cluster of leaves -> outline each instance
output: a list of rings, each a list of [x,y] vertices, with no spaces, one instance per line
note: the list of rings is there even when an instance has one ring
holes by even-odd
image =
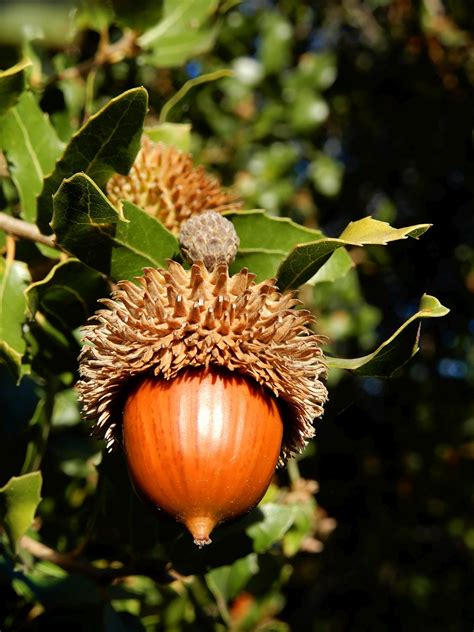
[[[331,524],[316,504],[311,486],[305,485],[292,465],[291,478],[272,485],[260,507],[238,523],[218,529],[211,549],[198,552],[180,528],[145,508],[132,493],[121,456],[105,457],[80,418],[74,391],[81,326],[108,292],[110,281],[138,276],[145,266],[165,266],[167,258],[180,258],[177,239],[144,210],[126,201],[119,212],[104,195],[105,182],[116,172],[126,175],[137,153],[142,135],[186,149],[192,146],[203,161],[220,165],[223,177],[233,176],[246,164],[235,185],[249,205],[268,209],[226,213],[241,237],[234,270],[246,266],[261,279],[275,276],[281,290],[302,288],[302,292],[348,285],[357,289],[355,262],[360,249],[424,234],[429,223],[397,228],[371,216],[352,222],[332,238],[313,226],[315,213],[306,188],[298,200],[293,193],[299,166],[316,194],[332,198],[339,192],[344,170],[341,162],[305,138],[326,123],[331,108],[323,95],[336,79],[336,60],[333,53],[306,51],[294,63],[294,40],[305,19],[270,10],[259,27],[258,55],[251,57],[240,36],[256,37],[257,24],[250,28],[244,11],[231,10],[221,31],[223,18],[234,3],[188,1],[155,7],[145,1],[141,14],[121,2],[84,4],[76,17],[77,28],[101,37],[97,48],[86,63],[79,58],[89,52],[87,38],[80,53],[66,46],[54,54],[31,40],[22,45],[26,59],[0,73],[0,148],[6,161],[0,199],[3,213],[37,225],[44,236],[54,234],[56,247],[1,235],[0,354],[25,401],[9,403],[1,448],[0,511],[4,555],[0,569],[6,592],[7,629],[16,629],[25,617],[47,624],[61,619],[63,609],[92,629],[237,629],[287,629],[277,616],[284,606],[282,587],[290,577],[295,556],[315,553]],[[403,325],[372,352],[356,359],[328,357],[328,366],[371,376],[391,375],[418,351],[419,320],[448,313],[435,297],[426,295]],[[188,62],[215,45],[232,52],[234,76],[225,78],[215,52],[206,57],[209,73],[182,83],[194,70]],[[189,123],[166,121],[177,104],[189,108],[193,129]],[[374,325],[370,319],[361,328],[363,334]],[[278,210],[287,208],[289,217],[277,217]],[[356,309],[369,307],[357,296]],[[258,117],[259,97],[266,103]]]

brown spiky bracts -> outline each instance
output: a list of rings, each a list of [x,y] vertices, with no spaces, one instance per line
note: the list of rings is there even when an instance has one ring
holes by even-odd
[[[326,368],[321,348],[322,339],[308,328],[314,319],[308,310],[294,309],[299,302],[291,293],[278,293],[273,280],[255,283],[255,276],[245,269],[230,277],[226,263],[221,263],[210,273],[201,261],[193,264],[190,271],[170,260],[168,270],[147,268],[137,284],[130,281],[119,281],[111,299],[102,300],[106,308],[97,312],[92,323],[85,328],[85,343],[80,358],[80,380],[77,386],[85,417],[96,420],[96,435],[104,437],[110,449],[119,441],[123,398],[128,383],[138,376],[152,374],[169,381],[185,368],[215,365],[249,376],[274,394],[283,405],[285,425],[280,464],[304,447],[306,441],[314,435],[313,420],[322,415],[327,393],[324,383]]]
[[[194,167],[191,155],[174,147],[154,142],[143,135],[142,146],[128,175],[114,175],[107,184],[107,195],[112,204],[118,208],[122,199],[130,201],[158,219],[173,233],[178,234],[180,225],[192,215],[212,210],[220,213],[227,210],[240,208],[241,204],[236,195],[222,189],[217,179],[206,172],[202,166]]]

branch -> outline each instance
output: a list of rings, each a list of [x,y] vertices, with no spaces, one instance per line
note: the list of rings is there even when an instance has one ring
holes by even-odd
[[[54,248],[58,248],[53,237],[44,235],[40,232],[36,225],[15,218],[5,213],[0,212],[0,229],[12,235],[40,243]]]
[[[99,567],[84,559],[65,553],[60,553],[38,541],[26,535],[20,539],[20,546],[36,558],[54,563],[65,570],[85,576],[100,583],[109,583],[117,579],[133,575],[140,575],[147,576],[159,583],[168,584],[181,578],[176,572],[165,568],[165,563],[148,560],[143,560],[117,566]]]

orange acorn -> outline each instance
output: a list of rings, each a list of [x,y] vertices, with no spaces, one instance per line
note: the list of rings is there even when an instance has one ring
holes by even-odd
[[[283,429],[283,422],[275,399],[251,379],[210,366],[208,369],[185,369],[172,380],[149,377],[140,382],[127,399],[123,419],[123,442],[129,468],[136,485],[151,502],[173,515],[189,529],[197,545],[210,543],[209,536],[214,527],[221,522],[240,515],[256,505],[264,494],[274,473],[280,452]]]
[[[95,431],[112,448],[122,441],[129,469],[136,486],[148,500],[186,525],[199,547],[210,542],[210,534],[215,525],[243,514],[253,508],[265,493],[277,464],[282,465],[291,455],[301,450],[314,434],[313,420],[322,415],[327,392],[323,382],[326,372],[319,337],[306,326],[314,320],[309,311],[293,309],[299,302],[292,293],[279,293],[271,279],[257,284],[246,268],[231,277],[227,268],[237,248],[237,237],[232,238],[229,221],[219,215],[203,213],[182,226],[181,249],[192,262],[190,270],[171,260],[167,270],[146,269],[137,284],[120,280],[112,296],[85,329],[85,343],[80,358],[79,394],[85,416],[97,420]]]

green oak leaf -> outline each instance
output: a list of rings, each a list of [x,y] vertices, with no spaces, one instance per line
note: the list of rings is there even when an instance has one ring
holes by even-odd
[[[15,378],[19,380],[23,373],[22,366],[22,359],[26,349],[26,343],[23,337],[22,329],[26,314],[26,306],[25,289],[31,280],[27,265],[23,262],[9,261],[0,257],[0,359],[4,361]]]
[[[275,277],[275,274],[278,267],[285,255],[280,252],[273,252],[262,249],[258,252],[247,252],[244,250],[238,252],[234,261],[230,267],[230,273],[234,274],[247,267],[252,273],[256,275],[256,280],[261,281]]]
[[[247,211],[229,211],[223,215],[232,222],[240,239],[239,251],[235,261],[231,267],[232,274],[245,267],[257,275],[258,281],[275,276],[278,267],[294,246],[319,239],[324,235],[320,231],[307,228],[297,224],[288,218],[273,217],[268,215],[263,210],[251,210]]]
[[[420,224],[398,229],[391,227],[388,223],[376,220],[371,217],[366,217],[348,225],[339,238],[326,238],[296,246],[282,262],[277,273],[277,282],[280,290],[298,287],[312,278],[327,260],[330,255],[337,249],[347,245],[358,246],[373,244],[385,245],[389,242],[411,237],[416,239],[429,229],[432,224]]]
[[[391,376],[417,353],[419,349],[419,338],[421,325],[418,321],[425,318],[441,317],[447,315],[450,310],[441,304],[436,297],[424,294],[420,302],[419,310],[412,316],[389,338],[384,342],[372,353],[362,357],[350,359],[344,358],[326,357],[326,361],[329,367],[350,370],[361,375],[379,377]]]
[[[165,267],[167,260],[180,252],[176,238],[159,221],[131,203],[125,201],[120,212],[116,209],[87,174],[76,174],[64,181],[54,197],[54,213],[51,225],[55,233],[58,244],[87,265],[115,279],[131,279],[142,274],[143,267]]]
[[[244,589],[250,579],[259,572],[258,557],[254,552],[229,565],[221,566],[210,571],[206,576],[206,581],[210,590],[217,599],[222,599],[226,604]]]
[[[311,279],[307,280],[307,284],[313,286],[320,283],[327,282],[334,282],[341,278],[343,278],[355,265],[346,248],[342,247],[334,251],[329,258]]]
[[[26,59],[3,71],[0,71],[0,116],[16,104],[21,94],[25,88],[25,69],[31,66],[31,61]]]
[[[283,538],[283,550],[286,556],[290,557],[298,553],[305,538],[311,537],[311,533],[314,528],[314,520],[316,505],[314,498],[311,498],[306,501],[300,500],[292,505],[295,513],[294,522]]]
[[[263,553],[269,549],[274,543],[280,541],[293,524],[295,517],[295,509],[290,505],[281,505],[274,503],[265,503],[259,506],[259,510],[263,515],[263,519],[249,526],[246,531],[247,535],[253,540],[254,546],[255,553]]]
[[[30,285],[25,292],[30,310],[33,314],[39,309],[48,319],[53,324],[68,331],[76,328],[84,323],[97,307],[97,300],[109,294],[109,286],[102,275],[74,258],[56,264],[43,279]]]
[[[16,105],[0,118],[0,147],[5,153],[9,166],[10,173],[19,195],[21,205],[20,210],[23,219],[32,222],[36,222],[37,210],[37,202],[36,198],[42,189],[44,177],[53,170],[55,164],[63,149],[63,145],[57,135],[46,114],[42,112],[34,96],[29,92],[23,92]]]
[[[162,19],[150,29],[144,32],[138,39],[138,43],[146,53],[144,58],[158,67],[167,67],[180,66],[189,58],[205,52],[211,48],[217,34],[217,26],[211,27],[206,27],[206,23],[217,9],[219,3],[215,0],[201,0],[197,2],[193,0],[182,0],[178,3],[173,0],[164,0]]]
[[[85,172],[100,187],[104,187],[107,181],[114,173],[127,174],[139,150],[144,118],[148,108],[148,94],[142,86],[127,91],[112,99],[100,110],[89,118],[87,122],[74,134],[54,170],[44,181],[44,185],[38,200],[38,225],[43,233],[51,233],[50,223],[53,211],[53,197],[64,178],[68,178],[78,172]]]
[[[17,477],[12,477],[0,490],[0,521],[6,532],[13,550],[16,550],[20,539],[31,525],[35,515],[36,510],[41,500],[41,494],[42,478],[40,470]]]

